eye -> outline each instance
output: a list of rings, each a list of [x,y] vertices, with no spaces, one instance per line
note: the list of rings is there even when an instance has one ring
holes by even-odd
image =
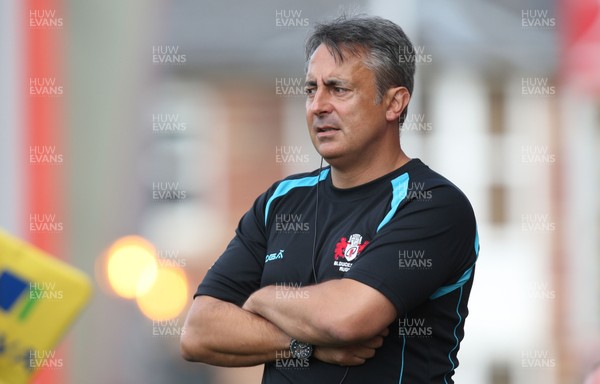
[[[333,92],[338,95],[342,95],[349,91],[348,89],[340,87],[333,87]]]
[[[316,88],[314,87],[305,87],[304,91],[307,96],[313,96],[316,91]]]

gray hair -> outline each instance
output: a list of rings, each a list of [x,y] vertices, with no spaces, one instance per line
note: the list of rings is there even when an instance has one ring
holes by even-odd
[[[415,64],[414,47],[402,29],[391,21],[378,17],[361,16],[348,18],[344,15],[328,23],[317,24],[313,33],[307,40],[305,50],[307,64],[312,55],[322,43],[326,46],[337,62],[343,62],[348,54],[358,57],[364,57],[364,64],[374,72],[377,90],[377,97],[374,103],[380,103],[386,90],[392,87],[402,86],[407,88],[408,92],[412,95],[414,84]],[[407,113],[406,108],[400,117],[400,124],[404,123]]]

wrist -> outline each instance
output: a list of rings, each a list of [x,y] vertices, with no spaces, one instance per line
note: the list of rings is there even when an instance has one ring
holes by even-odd
[[[314,350],[314,346],[308,343],[302,342],[292,338],[290,342],[289,349],[292,357],[296,359],[306,359],[310,358],[313,354]]]

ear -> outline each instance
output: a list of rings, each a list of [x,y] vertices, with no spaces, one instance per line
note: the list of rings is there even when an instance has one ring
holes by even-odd
[[[396,88],[391,88],[385,93],[388,99],[388,103],[386,113],[386,121],[392,122],[399,119],[400,116],[407,106],[410,100],[411,96],[406,87],[394,87]]]

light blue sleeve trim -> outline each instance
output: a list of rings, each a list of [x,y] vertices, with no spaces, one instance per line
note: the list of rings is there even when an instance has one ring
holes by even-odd
[[[462,322],[462,317],[459,310],[463,292],[462,285],[460,289],[460,294],[457,302],[456,309],[456,313],[458,317],[458,321],[454,328],[453,335],[454,335],[455,343],[454,347],[450,350],[447,356],[449,361],[451,365],[451,370],[444,375],[444,384],[448,384],[447,377],[448,373],[451,373],[457,367],[451,357],[452,352],[456,350],[459,346],[460,342],[457,333],[456,333],[458,328]]]
[[[405,356],[406,340],[406,335],[403,335],[403,339],[401,357],[401,368],[399,378],[399,384],[402,384],[403,379],[404,365]]]
[[[473,264],[470,268],[466,270],[456,283],[446,286],[444,286],[435,291],[429,298],[433,300],[436,299],[457,289],[462,287],[471,277],[475,264]],[[476,255],[476,262],[479,255],[479,248],[480,250],[479,242],[479,238],[477,230],[476,231],[475,239],[474,243],[474,247]]]
[[[473,264],[469,269],[466,270],[456,283],[450,285],[444,286],[435,291],[430,297],[431,301],[445,295],[457,289],[462,287],[471,277],[474,266]]]
[[[277,187],[272,195],[267,202],[265,210],[265,227],[267,224],[267,222],[269,211],[271,204],[275,199],[285,195],[291,190],[298,187],[310,187],[316,185],[318,181],[324,180],[327,176],[329,172],[329,168],[322,170],[318,177],[316,176],[311,176],[298,179],[285,180],[280,183]]]
[[[404,173],[391,181],[392,187],[392,199],[390,209],[377,228],[377,232],[385,225],[389,222],[396,212],[400,204],[407,194],[408,185],[410,177],[408,173]]]

